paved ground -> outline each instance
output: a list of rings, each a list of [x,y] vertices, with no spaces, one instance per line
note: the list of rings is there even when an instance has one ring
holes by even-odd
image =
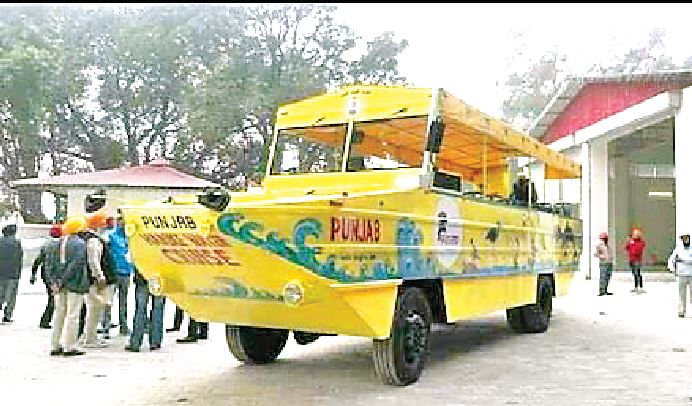
[[[110,348],[89,351],[87,355],[75,358],[48,357],[50,330],[39,330],[36,326],[45,299],[38,285],[31,286],[23,279],[13,324],[0,325],[0,389],[2,405],[37,404],[110,405],[114,404],[141,405],[191,404],[198,405],[255,404],[260,405],[369,404],[521,405],[692,405],[692,317],[677,318],[677,285],[666,275],[645,277],[646,294],[631,295],[631,275],[617,274],[612,284],[613,297],[595,297],[597,281],[578,277],[569,296],[556,300],[553,320],[548,333],[536,335],[517,335],[510,332],[501,313],[434,332],[431,359],[420,381],[406,388],[383,386],[375,374],[371,360],[369,339],[347,337],[325,337],[308,346],[299,346],[291,340],[275,365],[255,367],[242,366],[227,352],[222,325],[214,324],[210,327],[210,339],[196,344],[176,344],[173,340],[184,333],[166,333],[161,351],[150,353],[145,345],[141,353],[129,353],[122,350],[126,342],[124,336],[112,339]],[[174,306],[168,302],[166,310],[166,327],[171,325]]]

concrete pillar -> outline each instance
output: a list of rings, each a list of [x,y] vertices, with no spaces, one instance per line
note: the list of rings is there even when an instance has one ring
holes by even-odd
[[[589,241],[593,248],[597,242],[598,235],[602,232],[609,232],[608,209],[609,205],[608,186],[609,181],[608,154],[607,141],[603,139],[598,139],[590,143],[590,180],[591,184],[590,191],[590,197],[591,241]],[[591,255],[591,276],[597,275],[598,271],[598,259]]]
[[[675,221],[676,233],[675,240],[679,242],[678,237],[681,233],[686,232],[692,234],[692,190],[692,185],[684,180],[692,171],[692,158],[690,154],[692,150],[692,87],[688,87],[682,90],[682,96],[681,105],[675,117],[674,140],[675,173],[676,177],[675,188],[675,213],[676,217]]]
[[[581,153],[579,161],[582,167],[581,190],[581,201],[582,235],[583,241],[582,254],[580,260],[580,271],[584,273],[587,279],[591,279],[591,271],[590,266],[593,255],[592,249],[590,221],[591,215],[590,205],[591,201],[590,194],[590,159],[589,144],[585,142],[581,146]]]
[[[615,266],[619,268],[627,267],[627,259],[620,248],[625,245],[631,227],[630,204],[630,187],[629,160],[625,158],[617,158],[610,161],[610,170],[611,179],[609,192],[612,197],[609,211],[610,225],[610,240],[614,247],[619,249],[614,249],[615,259]]]

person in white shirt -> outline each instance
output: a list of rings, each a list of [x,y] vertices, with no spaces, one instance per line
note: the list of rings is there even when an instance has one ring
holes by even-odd
[[[686,233],[680,236],[682,244],[676,246],[669,258],[668,263],[668,269],[678,277],[679,289],[679,303],[678,314],[680,318],[685,317],[687,297],[687,291],[692,283],[692,248],[690,245],[690,235]]]
[[[612,295],[612,293],[608,291],[608,286],[612,275],[613,267],[613,259],[612,250],[608,244],[608,234],[605,232],[601,232],[599,236],[600,243],[596,246],[596,250],[593,256],[599,258],[600,277],[599,280],[599,291],[598,296],[608,295]]]

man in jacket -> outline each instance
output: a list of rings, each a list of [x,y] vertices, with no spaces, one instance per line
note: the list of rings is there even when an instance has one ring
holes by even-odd
[[[20,241],[15,237],[17,229],[16,225],[6,225],[2,230],[2,236],[0,239],[0,308],[4,307],[4,313],[3,322],[8,323],[12,321],[12,315],[16,301],[17,290],[22,268],[23,254],[23,250]]]
[[[114,278],[107,280],[106,270],[102,269],[101,262],[105,251],[104,246],[104,242],[97,233],[97,229],[105,227],[106,223],[105,212],[93,213],[87,217],[87,223],[88,229],[77,234],[86,242],[87,256],[87,265],[89,272],[91,282],[86,299],[86,317],[84,329],[84,346],[87,348],[102,348],[107,346],[106,342],[99,339],[97,334],[98,324],[106,305],[109,305],[113,295],[113,290]]]
[[[47,241],[41,248],[39,254],[36,258],[32,266],[32,270],[30,282],[33,286],[36,280],[37,269],[40,267],[41,271],[40,275],[46,290],[48,298],[46,306],[40,320],[39,327],[43,329],[51,329],[50,322],[52,318],[54,310],[54,299],[51,293],[50,284],[47,277],[48,269],[57,266],[59,261],[59,251],[61,232],[61,225],[55,224],[50,228],[49,233],[51,240]]]
[[[77,348],[77,341],[79,314],[85,296],[89,289],[89,277],[86,262],[86,243],[75,234],[86,229],[86,220],[82,217],[67,218],[63,226],[63,235],[60,240],[59,253],[59,266],[55,268],[49,268],[48,278],[51,285],[51,290],[55,297],[55,312],[53,320],[53,328],[50,355],[76,356],[85,354]]]
[[[679,291],[679,301],[678,314],[680,318],[685,317],[687,297],[687,291],[690,287],[692,283],[692,249],[690,245],[690,235],[687,233],[680,235],[681,244],[676,246],[668,260],[668,269],[678,277]]]

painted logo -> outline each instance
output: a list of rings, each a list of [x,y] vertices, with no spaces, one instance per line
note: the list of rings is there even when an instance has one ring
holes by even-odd
[[[339,217],[331,217],[330,241],[337,241],[366,242],[379,242],[381,234],[380,223],[378,219]]]
[[[437,219],[436,224],[433,230],[434,233],[433,238],[434,243],[438,248],[436,255],[439,262],[446,268],[450,268],[456,261],[460,254],[460,248],[462,240],[462,228],[460,223],[461,213],[460,207],[458,203],[454,198],[442,197],[438,202],[435,214]]]

